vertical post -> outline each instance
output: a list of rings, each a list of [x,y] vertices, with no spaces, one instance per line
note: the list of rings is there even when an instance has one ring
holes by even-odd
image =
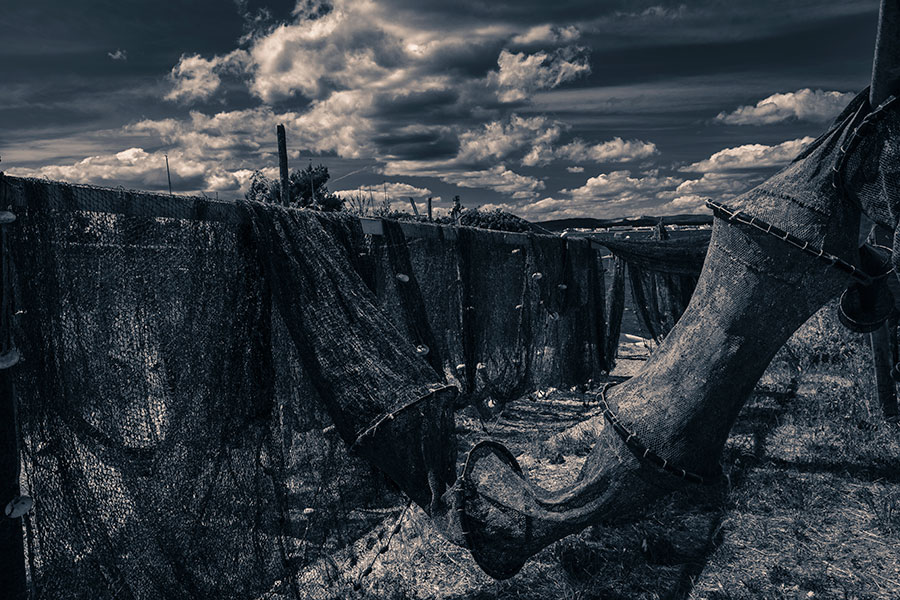
[[[898,419],[898,409],[895,382],[891,375],[893,364],[890,337],[896,334],[896,327],[891,327],[890,319],[870,335],[870,341],[873,357],[874,372],[876,387],[877,400],[885,420],[894,421]]]
[[[881,0],[870,91],[870,103],[873,107],[878,105],[891,95],[900,91],[900,0]]]
[[[21,502],[19,484],[20,462],[15,400],[10,368],[18,362],[18,353],[12,344],[10,322],[11,316],[11,285],[7,244],[6,226],[15,220],[15,215],[3,210],[0,214],[0,257],[2,272],[2,306],[0,314],[0,343],[5,350],[0,355],[0,504],[5,510],[0,516],[0,588],[6,599],[25,600],[26,593],[25,557],[21,515],[16,512],[8,515],[7,511]]]
[[[280,178],[281,186],[281,204],[288,205],[290,198],[290,192],[288,166],[286,143],[286,132],[282,123],[277,126],[277,134],[279,157]]]
[[[170,195],[172,195],[172,187],[170,173],[169,164],[167,154],[163,156],[165,156],[166,168],[167,172],[168,190]]]
[[[427,199],[427,214],[428,220],[429,222],[433,221],[432,204],[432,197],[429,196]]]

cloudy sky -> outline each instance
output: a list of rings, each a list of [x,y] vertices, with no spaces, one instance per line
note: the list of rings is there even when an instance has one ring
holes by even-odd
[[[331,190],[370,190],[396,198],[435,196],[442,208],[458,193],[465,206],[501,207],[534,220],[576,216],[606,217],[702,212],[705,198],[726,199],[750,187],[791,159],[868,82],[877,16],[877,0],[689,0],[685,2],[604,0],[176,0],[165,2],[134,0],[6,0],[0,17],[0,168],[11,174],[153,190],[166,190],[165,154],[170,158],[174,190],[240,198],[254,168],[277,178],[276,123],[286,124],[291,167],[323,162],[332,174]]]

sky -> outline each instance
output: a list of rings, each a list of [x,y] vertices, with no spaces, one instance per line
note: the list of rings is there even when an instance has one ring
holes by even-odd
[[[704,213],[706,199],[726,201],[773,174],[808,144],[870,79],[878,0],[693,0],[687,1],[539,0],[171,0],[167,2],[128,0],[5,0],[0,20],[0,168],[7,174],[165,192],[167,155],[175,193],[202,193],[222,199],[241,198],[255,169],[277,180],[276,124],[285,124],[291,169],[319,163],[329,167],[331,191],[390,199],[401,209],[432,195],[437,209],[446,211],[457,194],[465,207],[500,208],[535,221],[563,218]]]

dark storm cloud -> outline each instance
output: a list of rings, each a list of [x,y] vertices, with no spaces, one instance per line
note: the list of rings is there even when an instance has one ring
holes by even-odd
[[[459,149],[459,142],[457,137],[451,132],[441,128],[421,128],[413,126],[409,128],[398,130],[394,133],[378,135],[373,137],[373,141],[384,156],[398,160],[423,160],[451,158],[456,155]]]

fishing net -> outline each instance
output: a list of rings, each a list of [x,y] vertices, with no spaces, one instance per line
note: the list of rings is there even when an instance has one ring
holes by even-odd
[[[377,265],[377,288],[380,305],[428,357],[430,364],[450,382],[456,382],[467,397],[490,398],[501,404],[539,387],[567,387],[597,379],[611,368],[607,347],[603,271],[598,252],[585,241],[512,233],[501,233],[471,228],[442,228],[421,224],[406,224],[384,221],[384,236],[372,239],[372,249]]]
[[[507,449],[489,442],[475,447],[467,458],[459,486],[464,528],[475,558],[486,571],[499,578],[514,575],[529,556],[563,535],[607,518],[624,518],[685,481],[713,482],[719,479],[721,450],[739,410],[779,348],[802,323],[850,280],[865,281],[868,276],[860,272],[856,241],[860,215],[853,198],[878,222],[893,229],[897,221],[897,110],[881,110],[869,115],[865,92],[850,104],[832,127],[789,166],[759,186],[724,205],[711,203],[717,216],[703,269],[689,308],[637,376],[603,394],[605,425],[576,482],[552,493],[529,481]],[[609,246],[630,265],[687,276],[697,273],[693,264],[689,270],[660,254],[649,257],[650,244]],[[868,122],[862,139],[858,127]]]
[[[605,368],[602,303],[594,300],[603,283],[596,252],[582,242],[553,241],[429,226],[429,235],[406,235],[403,227],[385,222],[385,236],[364,236],[356,218],[249,203],[233,204],[1,177],[0,196],[18,217],[9,229],[15,318],[13,337],[25,360],[13,368],[23,469],[20,487],[37,502],[26,520],[28,573],[37,598],[301,598],[325,580],[342,578],[331,559],[377,525],[397,517],[409,498],[431,513],[457,476],[453,434],[454,378],[467,385],[466,375],[507,395],[545,381],[580,383]],[[540,268],[547,280],[531,277]]]
[[[627,266],[634,307],[640,323],[651,339],[660,342],[673,327],[686,308],[694,291],[707,251],[709,240],[709,232],[698,232],[681,238],[660,240],[597,240],[603,245],[610,249],[616,257],[622,259]]]

